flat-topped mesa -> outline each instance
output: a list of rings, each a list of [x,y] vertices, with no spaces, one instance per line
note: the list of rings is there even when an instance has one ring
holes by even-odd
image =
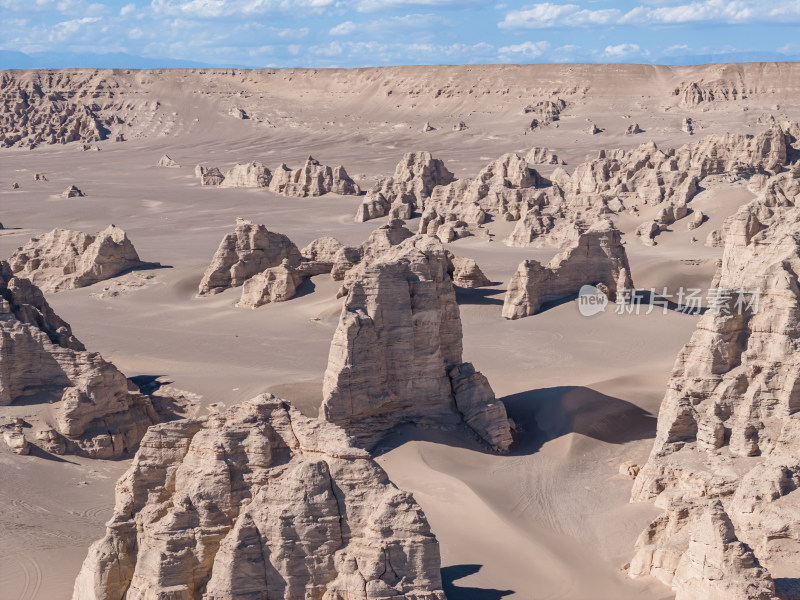
[[[502,314],[505,319],[518,319],[535,314],[544,303],[564,298],[579,292],[583,285],[596,285],[613,301],[618,291],[633,288],[627,256],[619,232],[611,222],[605,220],[594,224],[584,232],[576,231],[568,245],[545,266],[532,259],[526,260],[520,265],[510,282],[505,296]]]
[[[28,279],[46,292],[54,292],[88,286],[111,278],[130,269],[158,266],[158,263],[149,263],[141,261],[132,243],[122,229],[112,224],[104,230],[95,234],[85,234],[81,232],[63,229],[55,229],[46,234],[36,236],[12,254],[8,262],[15,276]]]
[[[320,412],[322,418],[340,425],[364,447],[370,447],[395,426],[406,423],[453,427],[463,422],[485,443],[496,451],[507,452],[512,444],[511,427],[503,404],[496,399],[486,378],[469,363],[462,363],[462,327],[454,289],[448,270],[452,266],[442,244],[436,236],[416,235],[348,272],[344,287],[346,298],[331,348],[323,388],[324,397]]]
[[[342,246],[333,256],[333,263],[331,271],[331,275],[334,280],[343,280],[348,272],[356,265],[363,262],[367,262],[379,256],[388,250],[414,235],[410,230],[405,227],[405,222],[398,219],[390,221],[373,231],[367,239],[359,247]]]
[[[637,475],[632,492],[632,501],[653,500],[666,511],[639,538],[629,574],[634,577],[653,575],[669,585],[679,577],[678,567],[690,553],[688,527],[695,515],[717,500],[721,501],[739,540],[750,546],[758,562],[768,569],[786,564],[787,558],[800,554],[800,445],[800,375],[799,347],[800,297],[796,273],[800,272],[800,209],[796,205],[800,187],[790,172],[772,177],[761,196],[743,207],[725,223],[723,257],[711,287],[717,291],[714,304],[700,319],[691,339],[678,355],[659,413],[656,437],[649,459]]]
[[[357,223],[389,215],[394,210],[390,218],[410,218],[413,210],[422,211],[436,186],[449,184],[455,180],[455,176],[446,167],[443,161],[432,157],[430,152],[420,151],[405,154],[397,165],[393,176],[380,180],[368,193],[363,203],[359,206],[355,219]]]
[[[329,193],[344,195],[359,195],[361,190],[348,175],[343,166],[332,167],[321,164],[310,155],[302,167],[292,171],[284,164],[280,165],[273,173],[269,188],[273,192],[292,197],[304,197],[319,196]]]
[[[244,164],[237,164],[225,173],[224,177],[219,184],[222,187],[266,188],[268,188],[272,178],[271,171],[263,164],[255,161]],[[201,178],[204,174],[205,173],[201,173]]]
[[[164,154],[158,161],[157,166],[161,167],[172,168],[177,168],[181,166],[168,155]]]
[[[508,153],[491,162],[481,170],[476,178],[459,180],[447,185],[436,187],[427,203],[420,222],[419,232],[438,236],[447,243],[456,237],[448,223],[461,222],[470,228],[482,225],[489,216],[499,220],[513,221],[518,219],[536,195],[536,186],[540,184],[541,178],[535,170],[529,168],[526,160],[513,153]]]
[[[218,414],[155,426],[148,431],[132,464],[117,484],[115,514],[107,524],[106,535],[91,546],[74,586],[73,600],[96,600],[114,598],[207,598],[211,600],[242,600],[246,598],[443,600],[439,546],[419,505],[410,494],[398,489],[365,450],[354,447],[342,429],[333,424],[305,417],[286,402],[265,394]]]
[[[266,225],[258,225],[244,219],[238,219],[234,232],[225,235],[204,274],[199,286],[198,296],[213,295],[229,288],[243,285],[245,281],[267,269],[281,265],[284,259],[288,259],[288,265],[295,268],[302,262],[302,257],[298,249],[287,236],[267,230]]]
[[[24,398],[34,396],[49,403],[47,421],[62,450],[97,458],[113,458],[134,450],[147,428],[160,419],[147,396],[130,391],[125,376],[98,354],[85,351],[83,346],[72,334],[69,325],[55,315],[39,289],[28,280],[15,277],[7,263],[0,261],[0,406],[12,404]]]

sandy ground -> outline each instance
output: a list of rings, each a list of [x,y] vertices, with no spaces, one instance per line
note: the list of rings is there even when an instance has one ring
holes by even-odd
[[[220,115],[229,102],[189,95],[181,85],[156,89],[165,112],[148,120],[152,131],[125,143],[102,142],[100,152],[76,152],[73,146],[1,151],[0,169],[0,257],[6,258],[33,235],[57,226],[92,232],[114,223],[127,231],[142,259],[162,262],[164,268],[132,273],[88,288],[48,295],[48,300],[90,350],[99,351],[129,376],[164,376],[176,386],[203,396],[203,403],[233,404],[268,390],[292,401],[306,413],[317,414],[329,346],[342,304],[335,296],[338,285],[326,276],[315,277],[295,300],[251,310],[235,309],[239,289],[201,300],[194,297],[199,279],[221,239],[240,215],[287,235],[300,247],[323,234],[357,244],[384,220],[353,223],[358,198],[333,196],[294,200],[259,190],[201,188],[192,171],[197,162],[226,168],[237,161],[297,164],[310,153],[326,164],[341,164],[367,188],[377,175],[389,175],[404,151],[430,149],[459,176],[473,176],[483,164],[505,152],[547,145],[568,161],[567,170],[602,147],[631,147],[653,137],[664,147],[685,143],[710,132],[764,129],[755,120],[773,99],[755,100],[751,110],[722,106],[700,116],[703,129],[694,139],[679,130],[683,113],[668,96],[643,97],[649,74],[629,74],[616,96],[588,91],[565,112],[559,127],[524,134],[519,110],[498,109],[491,99],[461,99],[458,109],[404,101],[393,109],[376,90],[374,106],[332,94],[290,114],[288,90],[271,104],[262,99],[264,119],[283,110],[287,118],[273,129],[260,122],[234,122]],[[383,442],[378,459],[398,485],[415,493],[441,543],[445,589],[450,600],[540,599],[609,600],[669,598],[670,591],[656,582],[627,580],[621,567],[630,559],[635,538],[658,511],[648,504],[629,504],[631,481],[617,473],[624,460],[644,461],[652,443],[659,404],[676,354],[694,330],[696,317],[654,310],[651,314],[580,316],[573,301],[519,321],[504,321],[500,315],[506,283],[523,258],[549,259],[558,249],[518,249],[501,244],[511,226],[493,223],[494,241],[472,237],[449,245],[454,253],[474,258],[496,286],[458,294],[464,328],[464,356],[488,377],[518,426],[518,444],[511,456],[491,456],[469,439],[436,431],[403,429]],[[113,506],[113,485],[129,461],[52,460],[44,456],[19,457],[1,449],[0,462],[0,596],[14,600],[58,600],[70,598],[72,582],[91,542],[100,537]],[[706,235],[752,196],[741,184],[725,184],[702,192],[692,203],[711,219],[693,233],[680,221],[648,249],[629,234],[656,209],[620,218],[636,285],[643,288],[707,287],[722,250],[702,246]],[[647,134],[624,137],[625,115],[637,119]],[[62,199],[57,196],[70,183],[88,193],[86,198]],[[164,151],[184,166],[176,170],[153,166]],[[464,132],[449,131],[450,124],[466,114],[476,125]],[[426,117],[448,126],[427,135],[418,131]],[[249,82],[248,111],[258,115],[258,98]],[[590,120],[607,130],[596,137],[582,133]],[[298,93],[310,97],[313,86],[306,80]],[[46,172],[48,182],[33,182],[34,172]],[[9,191],[14,180],[22,189]]]

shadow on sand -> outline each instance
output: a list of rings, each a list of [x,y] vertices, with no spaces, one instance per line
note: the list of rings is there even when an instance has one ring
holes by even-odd
[[[455,581],[476,573],[480,571],[483,565],[471,564],[462,564],[460,565],[454,565],[442,568],[441,573],[443,584],[443,589],[448,600],[499,600],[505,596],[512,594],[514,590],[503,590],[488,588],[466,587],[458,586],[454,584]]]

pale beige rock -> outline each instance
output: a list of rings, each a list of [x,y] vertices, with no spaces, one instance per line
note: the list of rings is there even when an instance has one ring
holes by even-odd
[[[268,188],[272,177],[270,170],[264,165],[258,162],[251,162],[244,164],[237,164],[224,174],[224,178],[220,184],[221,187]]]
[[[342,166],[332,167],[323,165],[310,155],[302,167],[291,172],[285,164],[281,164],[273,174],[269,187],[271,191],[292,197],[302,197],[319,196],[329,193],[344,195],[360,195],[360,189],[348,175]]]
[[[30,445],[25,436],[22,427],[12,427],[4,430],[3,433],[3,439],[5,443],[12,452],[19,455],[28,455],[30,452]]]
[[[561,112],[566,108],[566,103],[563,99],[559,98],[554,101],[550,100],[542,100],[533,105],[526,106],[523,110],[523,114],[531,114],[535,115],[529,126],[529,130],[535,130],[536,128],[546,126],[559,120]]]
[[[631,479],[635,479],[638,474],[640,470],[640,466],[633,461],[626,461],[621,463],[619,469],[619,473]]]
[[[695,600],[701,598],[708,600],[777,600],[774,582],[768,571],[760,566],[752,551],[736,538],[734,528],[720,501],[716,500],[696,516],[690,527],[689,544],[678,565],[671,585],[676,592],[676,600]]]
[[[428,132],[433,131],[436,129],[429,123],[431,122],[426,122],[423,127],[422,130],[423,134]]]
[[[608,221],[600,221],[582,233],[575,231],[569,244],[545,266],[532,259],[523,261],[512,278],[505,296],[502,314],[505,319],[518,319],[535,314],[544,303],[560,299],[579,292],[583,285],[601,286],[611,301],[615,300],[617,291],[633,288],[627,256],[618,230]]]
[[[366,451],[353,447],[342,429],[330,423],[305,417],[287,403],[267,394],[202,419],[184,420],[154,427],[147,433],[131,466],[117,484],[115,510],[103,538],[91,546],[75,583],[72,600],[175,598],[205,598],[212,600],[267,598],[337,600],[343,598],[417,600],[445,600],[441,582],[439,545],[413,496],[396,488]]]
[[[798,183],[791,172],[771,177],[761,196],[726,220],[724,231],[725,249],[711,288],[724,290],[715,305],[701,317],[694,335],[678,356],[660,409],[655,443],[649,458],[637,477],[631,494],[634,501],[652,500],[667,511],[650,526],[651,533],[639,539],[630,575],[657,574],[662,581],[686,588],[683,597],[771,598],[768,575],[753,577],[752,563],[768,568],[800,557],[800,453],[796,448],[800,435],[796,407],[800,405],[800,389],[797,385],[797,330],[800,295],[795,275],[800,267],[800,209],[794,205]],[[720,576],[708,580],[698,574],[699,553],[710,544],[700,539],[698,547],[688,530],[699,513],[719,511],[715,501],[722,501],[731,525],[714,525],[733,545],[730,558],[724,553],[704,559]],[[741,551],[737,538],[751,549],[753,554]],[[740,299],[739,290],[748,291]],[[669,528],[657,523],[673,523]]]
[[[553,151],[544,147],[534,147],[526,154],[525,159],[527,163],[534,164],[558,165],[563,164],[563,161],[559,161],[557,154]]]
[[[74,185],[70,185],[61,193],[61,197],[65,198],[84,197],[85,195],[81,190]]]
[[[456,131],[462,131],[468,129],[468,127],[464,121],[459,121],[458,123],[453,126],[453,130]]]
[[[98,354],[87,352],[79,341],[74,338],[68,325],[55,315],[38,288],[27,280],[15,277],[7,263],[0,262],[0,351],[0,408],[32,396],[50,402],[48,414],[49,426],[62,436],[65,450],[97,458],[113,458],[134,450],[148,427],[160,419],[148,396],[130,391],[125,376]],[[15,438],[19,448],[26,447],[19,438]]]
[[[308,245],[300,250],[303,260],[296,269],[304,276],[312,276],[331,272],[336,261],[336,254],[345,246],[333,237],[326,236],[314,240]]]
[[[340,425],[362,445],[370,447],[392,428],[403,423],[455,426],[464,421],[487,445],[498,451],[507,452],[513,440],[504,405],[496,400],[487,380],[468,363],[462,363],[462,334],[460,317],[452,282],[448,273],[449,261],[441,242],[434,236],[417,235],[348,272],[344,288],[346,299],[331,347],[323,388],[324,401],[319,412],[322,418]]]
[[[194,170],[195,177],[202,178],[205,173],[208,169],[204,166],[199,164],[195,166],[195,172]]]
[[[396,167],[393,176],[379,181],[368,193],[357,213],[355,220],[361,222],[395,213],[389,218],[410,218],[412,210],[422,210],[437,186],[446,185],[454,181],[455,177],[446,167],[443,161],[433,157],[429,151],[406,153]]]
[[[225,235],[204,274],[199,286],[198,295],[203,296],[219,293],[228,288],[242,286],[245,281],[267,269],[280,265],[287,258],[289,266],[296,268],[302,261],[302,257],[296,246],[285,235],[269,231],[264,225],[256,225],[245,219],[238,219],[234,232]]]
[[[293,298],[303,278],[296,268],[291,266],[288,259],[284,259],[279,266],[273,267],[255,275],[244,282],[240,301],[236,306],[244,308],[256,308],[268,303],[285,301]]]
[[[452,258],[453,269],[452,278],[454,285],[464,288],[473,289],[492,285],[492,282],[487,278],[473,259],[456,256]]]
[[[638,123],[634,122],[627,127],[625,133],[627,135],[634,135],[642,133],[644,131],[639,127]]]
[[[158,167],[177,168],[181,166],[170,157],[167,154],[162,155],[157,164]]]
[[[688,230],[692,230],[696,229],[702,225],[708,217],[700,210],[694,210],[692,216],[687,225]]]
[[[342,280],[350,269],[360,263],[367,262],[381,255],[394,246],[413,236],[412,232],[405,227],[405,223],[400,220],[393,220],[373,231],[367,239],[359,247],[342,247],[334,254],[331,275],[334,280]]]
[[[32,238],[29,242],[13,253],[8,261],[15,276],[28,279],[45,291],[52,292],[83,287],[109,279],[131,269],[159,265],[141,261],[134,247],[124,230],[112,224],[104,230],[95,234],[85,234],[81,232],[62,229],[55,229],[46,234]]]
[[[587,132],[591,135],[595,135],[601,133],[603,130],[599,128],[596,124],[592,123],[587,129]]]
[[[202,168],[199,175],[202,186],[220,186],[224,181],[225,177],[217,167]],[[195,173],[198,173],[197,168]]]

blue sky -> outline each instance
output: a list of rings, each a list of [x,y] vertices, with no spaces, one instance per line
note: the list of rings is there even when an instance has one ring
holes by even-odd
[[[677,64],[756,60],[800,60],[800,0],[582,0],[539,2],[484,2],[469,0],[0,0],[0,68],[87,66],[150,67],[187,66],[193,64],[260,67],[346,67],[409,64],[613,62]]]

